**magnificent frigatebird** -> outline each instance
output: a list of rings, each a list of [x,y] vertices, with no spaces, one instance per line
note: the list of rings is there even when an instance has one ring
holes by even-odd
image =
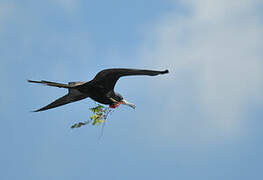
[[[161,74],[165,74],[169,72],[168,70],[162,71],[146,70],[136,69],[131,69],[117,68],[113,69],[106,69],[101,71],[97,74],[93,80],[86,82],[69,82],[68,84],[64,84],[41,80],[43,81],[38,81],[28,80],[28,82],[33,83],[38,83],[61,88],[67,88],[69,93],[46,106],[33,112],[37,112],[46,110],[67,104],[73,102],[89,97],[95,101],[104,104],[108,105],[112,108],[115,108],[121,104],[127,105],[135,109],[135,105],[127,101],[119,94],[114,91],[114,87],[118,79],[123,76],[138,75],[144,75],[155,76]]]

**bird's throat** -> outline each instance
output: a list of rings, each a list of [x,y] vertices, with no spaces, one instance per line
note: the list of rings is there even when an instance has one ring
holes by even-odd
[[[118,107],[121,103],[122,102],[118,102],[114,104],[112,104],[108,107],[113,108],[114,108],[114,109]]]

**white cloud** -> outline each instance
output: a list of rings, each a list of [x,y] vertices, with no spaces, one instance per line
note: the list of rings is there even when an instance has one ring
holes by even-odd
[[[178,141],[184,141],[188,139],[189,143],[202,141],[211,142],[219,139],[224,140],[237,138],[243,135],[246,122],[243,111],[248,106],[259,103],[263,100],[263,56],[262,52],[263,42],[263,25],[258,13],[257,8],[259,1],[237,1],[217,0],[213,1],[205,0],[199,0],[193,1],[189,0],[181,4],[190,11],[190,15],[180,14],[176,12],[170,13],[158,22],[147,32],[148,38],[142,48],[141,57],[145,63],[154,67],[158,66],[171,69],[173,72],[176,68],[177,74],[171,73],[169,78],[160,85],[152,84],[159,91],[154,93],[166,94],[160,99],[166,101],[165,110],[156,118],[165,117],[158,121],[155,133],[159,133],[160,137],[171,139]],[[196,107],[198,112],[198,117],[192,117],[190,107]],[[175,92],[167,91],[167,87]],[[188,100],[190,96],[192,100]]]

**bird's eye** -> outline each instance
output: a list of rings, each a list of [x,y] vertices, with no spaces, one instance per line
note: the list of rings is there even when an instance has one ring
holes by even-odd
[[[124,98],[122,96],[118,96],[118,101],[120,101]]]

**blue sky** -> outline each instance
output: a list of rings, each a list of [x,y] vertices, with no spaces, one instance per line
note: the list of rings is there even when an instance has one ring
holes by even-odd
[[[145,1],[141,0],[127,1],[114,0],[110,1],[50,0],[41,2],[31,1],[0,0],[0,79],[2,84],[0,98],[0,118],[2,123],[0,134],[1,147],[0,152],[0,179],[7,180],[14,179],[66,179],[186,179],[227,179],[262,179],[262,146],[263,68],[262,53],[263,41],[262,2],[258,0],[241,1],[227,0],[195,0]],[[28,112],[47,104],[66,93],[66,90],[28,84],[26,79],[47,80],[62,82],[77,81],[89,81],[98,71],[110,67],[126,67],[171,70],[168,75],[153,77],[126,77],[121,79],[114,89],[137,106],[135,110],[121,105],[108,119],[102,139],[98,140],[102,129],[88,126],[75,130],[70,129],[71,124],[90,118],[89,108],[96,104],[88,99],[45,112],[37,113]]]

